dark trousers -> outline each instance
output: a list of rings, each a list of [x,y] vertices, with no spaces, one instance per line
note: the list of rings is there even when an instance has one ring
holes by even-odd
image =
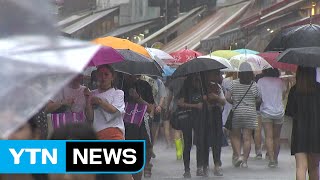
[[[214,165],[219,166],[223,165],[222,164],[221,157],[221,147],[212,147],[212,153]],[[205,158],[204,159],[204,164],[203,162],[204,166],[203,167],[205,168],[209,166],[209,148],[205,148],[207,149],[204,149],[204,154]]]
[[[185,171],[190,171],[190,155],[191,149],[193,145],[193,140],[192,142],[193,137],[193,133],[194,127],[191,125],[193,124],[188,124],[182,129],[184,144],[183,158]],[[201,149],[197,146],[196,154],[197,160],[197,167],[202,167],[202,160],[203,158],[201,157],[202,153],[201,154]]]

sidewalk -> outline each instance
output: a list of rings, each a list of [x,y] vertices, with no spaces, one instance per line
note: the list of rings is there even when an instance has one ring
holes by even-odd
[[[274,169],[267,168],[268,161],[264,160],[255,160],[254,157],[255,155],[254,148],[252,145],[251,156],[248,162],[249,169],[237,168],[233,167],[231,161],[232,151],[231,147],[224,147],[222,151],[222,157],[223,167],[222,165],[224,176],[222,177],[215,177],[212,170],[213,168],[213,161],[210,155],[210,173],[208,178],[199,177],[195,177],[196,171],[195,145],[192,150],[191,163],[191,169],[192,179],[205,179],[242,180],[290,180],[295,179],[295,160],[293,156],[290,156],[290,150],[287,145],[283,145],[279,157],[279,167]],[[182,179],[183,172],[183,161],[177,161],[175,156],[175,152],[173,148],[169,149],[164,148],[166,147],[161,141],[155,146],[155,150],[157,157],[151,161],[154,166],[152,172],[153,174],[150,180],[167,179]],[[263,159],[266,152],[263,152]]]

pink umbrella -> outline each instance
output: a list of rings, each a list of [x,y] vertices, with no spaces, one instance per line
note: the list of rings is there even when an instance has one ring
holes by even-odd
[[[105,64],[110,64],[120,62],[124,60],[123,56],[117,51],[111,47],[105,46],[100,46],[100,48],[93,57],[89,63],[88,66],[97,66]]]
[[[280,52],[264,52],[266,53],[262,53],[258,54],[258,55],[266,60],[273,68],[277,68],[282,70],[296,72],[297,66],[297,65],[290,64],[279,62],[275,59],[280,55]]]

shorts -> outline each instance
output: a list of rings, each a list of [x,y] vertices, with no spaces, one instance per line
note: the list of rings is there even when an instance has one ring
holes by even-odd
[[[124,140],[124,135],[122,131],[118,128],[107,128],[105,129],[104,129],[98,132],[97,135],[100,140]]]
[[[262,124],[263,123],[271,123],[280,125],[284,123],[284,117],[278,118],[280,117],[273,117],[269,115],[263,114],[262,112],[261,117]]]

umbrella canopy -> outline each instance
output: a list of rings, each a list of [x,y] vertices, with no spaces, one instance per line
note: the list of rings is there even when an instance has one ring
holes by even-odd
[[[241,54],[254,54],[255,55],[260,53],[257,51],[252,50],[248,49],[238,49],[233,51],[240,53]]]
[[[88,66],[97,66],[105,64],[109,64],[123,61],[124,59],[116,50],[110,47],[104,46],[100,46],[100,48],[97,52],[92,58],[89,63]]]
[[[230,50],[219,50],[212,52],[211,55],[221,57],[227,59],[229,59],[234,56],[241,54],[241,53]]]
[[[53,45],[52,43],[53,37],[37,36],[12,36],[5,39],[0,39],[0,56],[1,64],[0,79],[1,83],[0,94],[0,110],[0,138],[5,138],[26,122],[31,117],[41,108],[63,87],[71,80],[81,72],[100,48],[100,46],[84,42],[55,37]]]
[[[227,68],[220,70],[223,71],[227,72],[230,71],[228,72],[234,71],[234,69],[228,60],[224,58],[216,56],[208,55],[204,56],[200,56],[199,58],[205,58],[212,59],[212,60],[220,62],[222,64],[227,67]]]
[[[272,67],[266,60],[261,57],[257,55],[250,54],[244,55],[246,54],[240,54],[242,55],[238,55],[231,58],[230,61],[231,64],[236,71],[262,71],[263,69],[272,68]],[[251,69],[240,69],[240,65],[244,62],[246,62],[250,64],[251,65]]]
[[[309,25],[297,26],[284,29],[281,31],[274,37],[266,48],[265,51],[283,51],[289,48],[311,47],[313,47],[320,46],[320,27],[319,25],[311,24],[307,24]]]
[[[116,38],[117,37],[107,36],[109,37],[98,38],[92,41],[94,42],[94,43],[102,45],[111,47],[115,49],[130,49],[130,50],[143,55],[149,58],[151,58],[147,50],[142,46],[132,42],[126,39]]]
[[[280,52],[264,52],[266,53],[262,53],[258,54],[258,55],[266,60],[273,68],[277,68],[282,70],[295,72],[297,68],[297,66],[295,65],[279,62],[278,63],[277,58],[280,54]]]
[[[320,60],[319,62],[320,54],[320,47],[306,47],[302,48],[294,48],[288,49],[279,55],[277,59],[280,62],[286,63],[293,64],[306,67],[320,67]]]
[[[211,70],[222,69],[226,68],[226,66],[225,66],[221,63],[208,58],[194,58],[194,59],[187,62],[178,67],[174,73],[173,73],[172,77],[179,77],[184,76],[195,73],[207,71]]]
[[[174,58],[169,54],[161,50],[153,48],[146,48],[146,49],[152,58],[158,57],[159,59],[164,60],[173,60]]]
[[[162,76],[171,76],[176,69],[176,68],[168,66],[164,61],[160,59],[156,56],[155,55],[154,59],[158,66],[162,69],[163,73]]]
[[[187,49],[182,49],[184,50],[180,50],[175,52],[170,53],[170,55],[175,59],[171,61],[167,61],[169,64],[174,65],[180,65],[191,60],[200,56],[202,56],[203,55],[199,52],[193,50]]]
[[[162,75],[162,71],[160,67],[157,66],[155,62],[151,59],[150,59],[131,50],[127,50],[121,49],[123,50],[117,50],[122,56],[124,59],[124,61],[117,63],[112,64],[112,66],[116,71],[128,74],[135,75],[143,75],[160,76]]]

